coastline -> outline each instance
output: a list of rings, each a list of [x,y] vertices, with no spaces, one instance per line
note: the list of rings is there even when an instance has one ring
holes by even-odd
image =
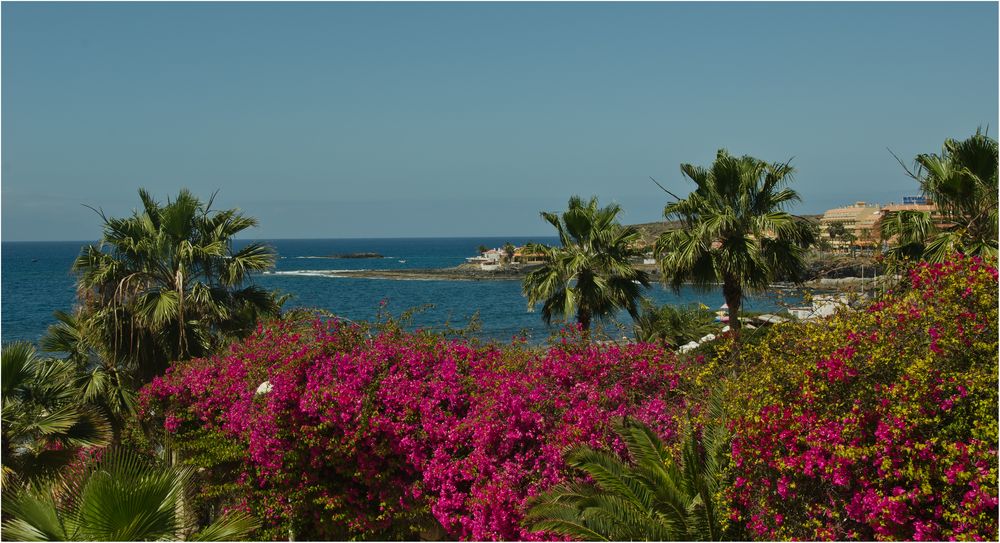
[[[445,268],[424,268],[385,270],[353,270],[319,271],[313,273],[333,277],[399,280],[435,280],[458,281],[521,281],[529,269],[510,269],[491,271],[482,270],[475,266],[463,264],[455,267]]]
[[[481,270],[476,265],[463,264],[449,268],[430,268],[383,270],[353,270],[317,271],[312,273],[331,277],[414,281],[520,281],[536,266],[514,269],[505,269],[490,271]],[[883,276],[862,278],[849,276],[837,278],[820,278],[808,280],[799,285],[788,283],[775,283],[772,287],[777,289],[808,288],[837,291],[846,290],[854,290],[862,286],[876,285],[883,280]],[[635,267],[647,272],[658,281],[659,271],[655,265],[640,264]]]

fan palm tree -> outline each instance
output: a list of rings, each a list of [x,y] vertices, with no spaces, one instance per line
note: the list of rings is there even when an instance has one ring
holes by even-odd
[[[257,224],[256,219],[244,215],[236,209],[212,211],[212,199],[205,204],[184,188],[174,200],[161,205],[145,190],[138,191],[143,208],[127,218],[109,218],[99,211],[104,223],[101,244],[86,246],[72,267],[78,275],[78,292],[82,308],[78,321],[89,334],[88,340],[145,381],[161,372],[169,361],[208,354],[223,342],[248,333],[259,319],[278,314],[280,304],[275,295],[248,283],[252,274],[274,267],[275,254],[268,246],[252,242],[236,252],[233,247],[234,236]]]
[[[908,175],[917,180],[924,195],[937,206],[937,212],[908,210],[894,213],[884,218],[881,224],[882,239],[895,242],[889,251],[890,261],[896,262],[904,258],[918,258],[939,263],[956,252],[972,255],[996,258],[998,251],[998,142],[978,129],[976,134],[963,141],[946,139],[941,154],[921,154],[916,157],[914,170],[904,167]]]
[[[101,412],[95,407],[84,402],[75,366],[65,361],[39,358],[32,344],[24,342],[15,342],[4,346],[0,355],[0,371],[2,375],[2,474],[0,481],[6,487],[12,481],[28,482],[53,475],[70,462],[79,448],[108,445],[111,435],[110,426]]]
[[[681,227],[664,233],[657,239],[656,252],[665,281],[677,290],[688,280],[698,287],[711,288],[720,283],[729,313],[729,324],[735,331],[740,328],[739,313],[746,293],[765,290],[776,279],[800,281],[805,270],[804,251],[815,239],[807,222],[784,211],[786,205],[799,199],[798,194],[785,186],[792,180],[793,167],[786,163],[768,163],[750,156],[734,157],[722,148],[709,169],[689,164],[681,164],[682,174],[698,186],[689,196],[666,205],[664,211],[665,218],[680,221]]]
[[[643,254],[636,246],[642,237],[634,227],[624,227],[616,221],[621,207],[614,203],[599,209],[596,197],[584,203],[578,196],[570,198],[567,211],[562,213],[542,212],[540,216],[557,230],[561,246],[555,247],[529,243],[524,252],[539,254],[544,261],[543,265],[527,274],[522,285],[530,308],[543,301],[542,316],[547,325],[554,317],[575,315],[577,321],[585,331],[590,329],[593,318],[605,318],[624,308],[634,319],[639,314],[637,301],[640,295],[640,288],[649,286],[648,273],[634,268],[630,260]]]
[[[664,305],[659,307],[654,306],[648,299],[643,299],[641,304],[642,312],[635,322],[634,331],[636,340],[646,342],[660,342],[670,347],[675,348],[690,342],[698,340],[708,334],[717,331],[718,327],[715,321],[715,315],[697,304],[692,304],[685,306]]]
[[[681,452],[681,462],[676,462],[668,449],[655,432],[641,423],[626,421],[617,425],[616,430],[626,444],[633,463],[625,463],[614,454],[581,446],[567,454],[566,463],[589,477],[590,483],[572,482],[560,484],[532,499],[524,523],[533,530],[550,532],[584,540],[611,541],[685,540],[716,541],[724,539],[722,517],[714,497],[721,486],[728,459],[729,434],[722,419],[716,418],[698,434],[689,428]],[[710,407],[717,417],[721,413],[721,399],[715,394]]]
[[[4,497],[4,515],[3,530],[5,539],[29,541],[140,541],[174,539],[191,534],[189,540],[212,541],[228,541],[245,539],[259,524],[244,513],[227,514],[193,535],[194,528],[179,515],[179,504],[192,475],[189,469],[156,465],[135,454],[122,451],[110,451],[99,461],[74,474],[68,474],[61,483],[27,489]]]

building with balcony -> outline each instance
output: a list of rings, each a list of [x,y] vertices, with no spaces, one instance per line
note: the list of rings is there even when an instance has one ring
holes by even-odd
[[[880,236],[879,231],[879,225],[882,214],[881,206],[860,201],[852,205],[828,210],[823,215],[820,221],[820,239],[826,241],[834,248],[848,248],[852,246],[867,246],[874,247],[878,245]]]

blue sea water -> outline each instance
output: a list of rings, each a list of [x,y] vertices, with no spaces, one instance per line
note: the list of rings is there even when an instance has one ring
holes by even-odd
[[[555,238],[513,238],[442,238],[266,240],[279,254],[274,273],[254,276],[254,281],[263,288],[280,290],[293,296],[285,307],[315,307],[354,320],[373,320],[383,299],[387,310],[397,315],[411,308],[433,305],[414,316],[411,328],[441,329],[448,323],[455,327],[465,326],[477,311],[481,324],[480,337],[504,340],[526,331],[534,342],[543,340],[558,329],[557,325],[546,327],[538,312],[529,312],[518,281],[393,280],[333,277],[309,273],[328,270],[368,269],[441,268],[456,266],[477,253],[480,244],[497,247],[509,242],[520,245],[528,241],[555,243]],[[0,248],[0,339],[37,341],[53,321],[52,311],[73,309],[75,293],[71,265],[85,242],[3,242]],[[724,302],[720,291],[702,292],[686,286],[677,294],[656,283],[644,294],[659,303],[682,304],[697,301],[715,309]],[[796,303],[799,297],[793,295],[780,301],[773,297],[750,298],[746,309],[767,311],[780,309],[782,303]],[[386,256],[382,259],[334,259],[321,257],[354,252],[375,252]],[[627,314],[618,319],[630,330],[631,324]]]

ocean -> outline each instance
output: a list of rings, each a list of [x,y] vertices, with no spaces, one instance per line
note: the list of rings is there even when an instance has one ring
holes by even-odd
[[[500,247],[508,241],[518,246],[528,241],[555,243],[557,238],[489,238],[311,239],[261,240],[276,249],[279,255],[274,273],[254,276],[254,282],[264,288],[277,290],[293,295],[285,307],[319,308],[352,320],[373,320],[383,300],[388,311],[395,315],[414,308],[424,308],[413,316],[410,328],[442,330],[445,326],[464,327],[477,312],[481,327],[477,335],[485,339],[510,340],[513,336],[527,333],[531,341],[540,343],[559,328],[557,324],[549,327],[542,322],[539,311],[529,312],[519,281],[390,280],[323,276],[314,272],[329,270],[430,268],[453,267],[476,255],[478,246]],[[54,321],[52,311],[72,309],[75,297],[74,278],[70,270],[73,261],[87,242],[3,242],[0,246],[0,339],[4,342],[19,340],[37,341]],[[681,304],[697,301],[715,309],[724,303],[720,289],[704,292],[686,286],[677,294],[661,285],[655,284],[644,294],[658,303]],[[779,311],[783,305],[799,303],[798,295],[786,295],[782,300],[771,295],[749,299],[744,308],[759,311]],[[380,259],[332,259],[325,256],[358,252],[374,252],[386,256]],[[623,313],[618,319],[628,332],[631,328],[631,319]],[[604,327],[618,336],[612,323]]]

